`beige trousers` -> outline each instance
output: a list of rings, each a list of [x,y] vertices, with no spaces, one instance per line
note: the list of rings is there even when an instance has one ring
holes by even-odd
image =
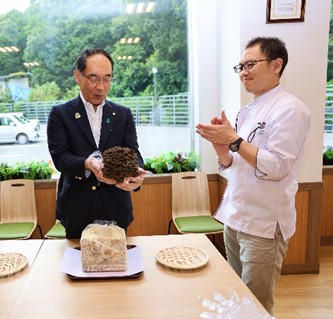
[[[284,241],[280,229],[279,225],[277,225],[274,239],[270,239],[258,237],[234,230],[225,226],[224,233],[224,239],[227,258],[228,262],[234,270],[264,307],[273,317],[274,299],[274,291],[281,274],[282,263],[286,255],[288,241]]]

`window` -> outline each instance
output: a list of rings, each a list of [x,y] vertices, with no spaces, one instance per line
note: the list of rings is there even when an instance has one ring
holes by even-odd
[[[324,146],[325,148],[329,147],[333,147],[333,21],[332,14],[333,6],[331,9],[331,14],[330,29],[329,36],[328,59],[327,77],[326,98],[325,117],[324,136]]]
[[[146,158],[168,151],[180,152],[191,152],[191,119],[188,94],[187,29],[187,0],[128,1],[124,0],[33,0],[29,1],[13,0],[0,6],[0,82],[3,89],[0,92],[0,112],[22,112],[29,120],[38,119],[40,124],[40,139],[23,147],[8,143],[0,143],[0,162],[14,162],[22,160],[50,160],[46,139],[46,126],[49,109],[54,105],[77,96],[79,92],[73,74],[76,56],[86,47],[100,47],[106,49],[112,56],[115,62],[114,79],[109,94],[109,99],[131,108],[136,121],[141,154]]]

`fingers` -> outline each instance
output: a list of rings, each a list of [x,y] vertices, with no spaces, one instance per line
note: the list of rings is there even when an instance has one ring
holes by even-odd
[[[225,111],[222,111],[221,116],[223,123],[229,126],[231,126],[231,125],[225,113]]]
[[[138,175],[137,177],[128,177],[124,179],[124,182],[128,184],[129,183],[142,183],[143,179],[144,179],[144,175],[140,175],[142,174]]]
[[[111,185],[115,185],[116,187],[121,189],[125,191],[131,191],[141,186],[143,182],[146,172],[143,168],[138,168],[139,174],[137,177],[126,177],[122,183],[118,183],[116,180],[112,179],[105,178],[101,172],[97,174],[95,174],[97,179],[101,182]]]
[[[210,138],[211,138],[217,135],[220,135],[220,133],[218,133],[222,127],[221,125],[212,125],[198,124],[196,127],[196,133],[200,135],[204,138],[210,140]]]
[[[102,167],[102,161],[99,159],[92,157],[88,157],[86,161],[86,168],[95,173],[96,172],[100,171]]]
[[[217,118],[219,117],[215,117],[211,119],[211,124],[214,125],[219,125],[223,124],[222,119]]]
[[[145,177],[147,173],[145,170],[140,167],[138,168],[139,174],[143,177]]]
[[[119,183],[115,184],[115,186],[123,190],[127,191],[131,191],[139,187],[142,183],[138,183],[133,181],[124,181],[123,183]]]
[[[106,184],[110,185],[114,185],[118,182],[116,180],[104,177],[104,176],[101,171],[100,173],[99,171],[95,173],[95,175],[98,181],[99,181]]]
[[[124,179],[123,183],[117,183],[115,186],[126,191],[131,191],[141,186],[145,177],[147,172],[143,169],[139,167],[138,169],[139,175],[135,177],[128,177]]]
[[[215,117],[211,119],[211,124],[202,124],[200,123],[196,125],[196,132],[201,135],[202,132],[206,132],[207,133],[211,131],[217,131],[215,130],[219,128],[216,128],[217,125],[222,126],[223,126],[227,129],[231,128],[232,127],[225,113],[225,111],[222,111],[221,114],[221,118]]]

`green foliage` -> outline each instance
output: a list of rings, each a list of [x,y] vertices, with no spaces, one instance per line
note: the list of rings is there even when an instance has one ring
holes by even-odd
[[[21,112],[21,108],[22,102],[20,101],[18,101],[14,103],[14,112]]]
[[[26,70],[23,64],[23,50],[26,46],[27,35],[26,30],[27,20],[27,16],[15,10],[13,10],[5,15],[0,15],[0,47],[7,46],[10,44],[10,46],[15,46],[21,50],[19,52],[5,53],[1,53],[0,66],[0,76],[3,76],[18,72],[25,72]]]
[[[168,152],[154,157],[145,159],[144,169],[153,173],[154,174],[172,173],[176,172],[193,171],[198,168],[199,164],[199,155],[194,152],[184,153],[180,153]]]
[[[29,96],[29,100],[30,102],[39,101],[52,101],[60,99],[61,94],[61,90],[55,82],[46,82],[48,83],[43,84],[32,89],[32,90]]]
[[[323,165],[333,165],[333,147],[330,146],[329,145],[323,153]]]
[[[58,95],[55,99],[62,99],[77,88],[73,75],[76,58],[81,51],[89,47],[99,47],[107,50],[113,56],[115,63],[114,75],[117,80],[112,83],[111,95],[115,97],[138,96],[143,93],[154,95],[152,67],[157,67],[157,89],[158,95],[164,95],[181,93],[188,91],[187,76],[187,0],[155,0],[156,4],[155,11],[150,14],[124,14],[124,3],[120,0],[39,0],[32,1],[27,11],[23,13],[14,10],[4,15],[0,15],[0,46],[5,46],[9,43],[18,47],[20,52],[8,54],[0,62],[0,75],[7,75],[14,72],[27,71],[32,73],[30,84],[37,91],[33,94],[29,101],[46,100],[41,91],[44,84],[54,82],[61,91],[61,97],[58,92],[46,93],[49,101],[51,94]],[[120,44],[120,38],[141,37],[141,42],[137,44],[126,45]],[[38,62],[39,66],[28,68],[24,67],[23,62]],[[132,56],[132,60],[117,60],[122,56]]]
[[[52,168],[48,162],[41,161],[43,162],[29,161],[31,162],[19,162],[13,165],[10,165],[6,163],[0,163],[0,181],[4,180],[15,179],[30,179],[34,180],[41,179],[50,179],[54,172],[54,168]]]
[[[2,91],[0,89],[0,101],[3,103],[9,103],[13,102],[13,99],[8,88],[7,88]]]
[[[60,99],[63,100],[68,100],[79,95],[80,90],[79,86],[76,86],[70,89],[66,89],[66,92],[60,96]]]
[[[332,4],[331,7],[331,13],[330,26],[329,37],[328,56],[327,78],[327,81],[333,80],[333,20],[332,15],[333,17],[333,6]],[[333,0],[332,3],[333,4]]]
[[[333,149],[330,149],[326,151],[323,153],[323,158],[329,160],[333,160]]]

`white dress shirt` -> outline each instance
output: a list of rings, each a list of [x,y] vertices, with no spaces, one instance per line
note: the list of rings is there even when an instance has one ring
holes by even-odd
[[[279,223],[283,237],[286,241],[294,234],[296,221],[295,198],[298,187],[296,176],[301,162],[304,143],[310,127],[310,112],[304,104],[292,95],[283,91],[280,85],[254,100],[240,111],[236,120],[238,135],[248,141],[252,138],[251,143],[259,148],[257,156],[257,165],[255,169],[249,164],[237,153],[233,153],[233,159],[228,178],[228,184],[220,206],[215,214],[215,218],[232,228],[238,231],[265,238],[273,238],[277,223]]]
[[[93,105],[85,100],[81,92],[80,91],[80,96],[82,100],[85,107],[90,125],[94,138],[96,145],[97,150],[99,146],[100,137],[101,133],[101,127],[103,112],[103,107],[105,103],[105,99],[100,105],[97,106],[96,111],[95,110]]]

